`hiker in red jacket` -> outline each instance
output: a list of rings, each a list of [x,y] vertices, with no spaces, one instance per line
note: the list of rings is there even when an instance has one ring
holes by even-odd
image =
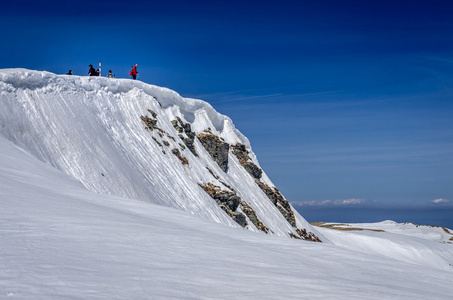
[[[138,76],[137,65],[136,63],[135,65],[132,69],[130,73],[130,74],[133,78],[135,81],[137,74]]]

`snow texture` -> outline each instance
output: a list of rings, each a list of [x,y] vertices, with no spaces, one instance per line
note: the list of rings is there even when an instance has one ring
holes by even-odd
[[[169,90],[126,80],[58,76],[49,73],[24,70],[0,70],[0,299],[451,299],[453,267],[452,231],[448,229],[397,223],[390,221],[372,224],[349,224],[345,226],[384,230],[343,231],[321,228],[310,228],[324,239],[325,243],[315,243],[287,238],[287,233],[292,229],[274,206],[267,204],[237,160],[231,155],[228,173],[223,173],[196,141],[199,159],[186,150],[180,150],[189,160],[189,165],[182,165],[178,157],[162,153],[162,148],[152,140],[139,117],[151,109],[157,113],[158,124],[167,132],[177,136],[168,122],[178,116],[199,133],[208,123],[212,131],[231,143],[239,141],[251,149],[248,141],[234,127],[230,119],[217,113],[203,101],[184,99]],[[235,185],[239,195],[253,204],[265,224],[275,230],[276,235],[267,235],[240,228],[200,189],[194,188],[198,181],[215,182],[210,172],[205,173],[206,164],[223,180]],[[156,180],[154,172],[170,177]],[[303,218],[297,214],[297,224],[305,224]]]
[[[90,192],[79,183],[60,171],[40,161],[0,136],[0,242],[0,299],[262,299],[451,299],[453,267],[439,266],[435,255],[441,248],[448,253],[452,264],[452,245],[418,237],[396,240],[400,247],[384,248],[395,241],[395,234],[384,232],[362,232],[359,236],[368,244],[366,249],[354,250],[358,245],[352,233],[345,235],[338,231],[330,230],[328,235],[341,245],[308,242],[281,237],[254,233],[240,228],[230,228],[175,209],[140,201]],[[401,259],[407,252],[418,251],[419,244],[423,244],[425,261]],[[369,249],[384,249],[387,253],[383,255]]]

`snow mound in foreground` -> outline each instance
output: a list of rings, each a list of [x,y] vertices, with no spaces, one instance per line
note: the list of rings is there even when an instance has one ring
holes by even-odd
[[[136,200],[125,201],[120,197],[97,194],[86,190],[80,183],[23,151],[0,136],[0,241],[0,298],[19,299],[371,299],[450,299],[453,292],[451,277],[453,272],[388,257],[375,252],[357,251],[330,244],[302,242],[276,236],[260,235],[238,228],[231,228],[211,222],[181,211]],[[386,239],[390,241],[396,236],[382,233],[383,240],[369,240],[376,248]],[[328,237],[338,237],[337,241],[349,239],[335,230]]]

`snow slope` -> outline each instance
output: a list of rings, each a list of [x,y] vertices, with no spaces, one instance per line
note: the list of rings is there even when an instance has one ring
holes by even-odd
[[[296,222],[292,225],[282,211],[282,204],[274,204],[232,151],[228,151],[228,169],[224,171],[197,137],[193,141],[197,156],[189,150],[184,141],[190,134],[186,130],[178,131],[178,127],[189,126],[192,133],[199,134],[208,133],[231,146],[241,143],[247,149],[250,161],[259,168],[259,164],[251,149],[249,141],[234,126],[229,118],[220,114],[204,101],[184,98],[171,90],[127,79],[116,79],[59,75],[22,69],[2,69],[0,73],[0,135],[81,183],[89,190],[101,194],[140,200],[182,210],[209,220],[232,227],[240,227],[200,186],[210,183],[223,191],[235,193],[253,209],[259,221],[268,229],[268,233],[283,236],[300,236],[300,229],[312,232],[322,240],[329,242],[288,204]],[[245,206],[240,206],[234,213],[246,215],[246,228],[252,231],[266,231],[253,223],[250,216],[245,214]],[[263,171],[260,182],[273,189],[273,184]],[[146,121],[158,122],[154,129]],[[182,164],[185,158],[189,164]],[[180,156],[174,155],[175,150]]]
[[[400,224],[393,221],[385,221],[377,223],[365,223],[343,224],[336,226],[342,228],[358,228],[366,230],[343,231],[323,228],[319,228],[323,235],[336,245],[345,248],[384,256],[402,261],[432,268],[437,268],[449,271],[453,271],[453,231],[446,228],[435,227],[431,226],[420,226],[413,224]]]
[[[434,266],[424,265],[377,253],[369,253],[326,243],[313,243],[271,235],[257,234],[241,228],[231,228],[184,212],[152,203],[92,192],[68,175],[37,159],[0,135],[0,299],[262,299],[451,299],[453,269],[444,270]],[[381,233],[381,239],[368,240],[375,247],[395,237],[393,233]],[[348,237],[330,229],[329,237],[345,244]],[[396,253],[404,250],[400,248],[391,248]]]

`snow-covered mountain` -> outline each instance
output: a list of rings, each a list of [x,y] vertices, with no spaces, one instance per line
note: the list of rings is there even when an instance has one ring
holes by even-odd
[[[178,209],[232,227],[244,227],[250,230],[314,241],[328,241],[298,213],[281,194],[262,170],[247,138],[236,129],[230,118],[220,114],[204,101],[184,98],[171,90],[127,79],[117,79],[60,75],[22,69],[0,69],[0,134],[37,158],[62,171],[83,184],[88,190],[98,193],[137,199]]]
[[[389,221],[372,224],[321,224],[317,227],[311,226],[290,206],[261,169],[247,139],[235,128],[230,119],[216,112],[204,101],[183,98],[169,90],[130,80],[63,76],[42,72],[14,69],[0,72],[0,299],[349,299],[450,299],[453,294],[453,230],[445,228],[400,224]],[[319,238],[324,243],[316,243],[287,238],[289,236],[315,241]]]

